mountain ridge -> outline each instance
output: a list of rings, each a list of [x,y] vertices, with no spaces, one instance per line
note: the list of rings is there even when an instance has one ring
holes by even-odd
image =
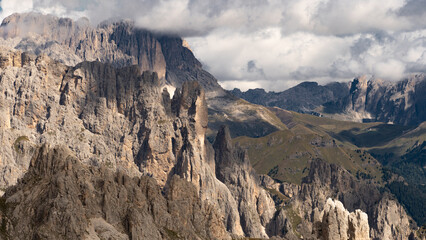
[[[313,82],[305,82],[282,92],[267,92],[261,89],[249,90],[245,92],[235,89],[230,92],[236,96],[245,99],[250,102],[270,107],[279,107],[288,110],[328,117],[334,119],[361,122],[365,122],[369,121],[391,123],[403,125],[418,125],[426,120],[426,109],[424,93],[426,90],[426,76],[423,74],[414,74],[409,77],[397,82],[388,82],[380,79],[370,78],[363,76],[359,77],[348,83],[342,83],[336,82],[327,84],[323,86]]]

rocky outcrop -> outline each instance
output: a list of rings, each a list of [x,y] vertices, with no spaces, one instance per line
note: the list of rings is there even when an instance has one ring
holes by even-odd
[[[240,216],[241,225],[244,231],[247,236],[266,238],[268,237],[265,227],[270,221],[274,215],[275,209],[274,203],[265,190],[259,186],[256,175],[250,164],[246,151],[241,149],[236,149],[232,146],[230,134],[228,127],[222,127],[219,131],[213,146],[215,150],[216,176],[222,182],[229,188],[237,203]]]
[[[418,75],[413,75],[401,81],[394,83],[386,82],[379,79],[369,78],[366,76],[354,79],[351,83],[351,87],[348,95],[335,102],[331,102],[324,105],[324,111],[327,113],[339,113],[347,116],[350,121],[352,119],[360,121],[370,121],[389,122],[402,125],[414,125],[419,124],[426,120],[425,105],[426,99],[423,94],[426,90],[426,78],[423,73]]]
[[[171,180],[167,193],[163,195],[160,188],[154,179],[146,176],[133,178],[120,171],[115,172],[104,166],[88,166],[81,163],[67,148],[50,148],[45,145],[36,151],[32,160],[28,171],[16,186],[8,189],[2,199],[1,215],[6,224],[2,234],[11,239],[181,239],[230,239],[219,216],[213,209],[202,203],[194,186],[175,175]]]
[[[401,205],[387,192],[382,193],[375,185],[362,181],[357,180],[348,172],[338,165],[327,163],[318,159],[312,162],[308,176],[303,179],[300,193],[294,203],[295,207],[300,209],[301,212],[305,212],[303,221],[308,233],[316,228],[309,223],[314,223],[319,221],[324,222],[322,213],[326,208],[328,198],[338,199],[348,211],[353,212],[359,209],[368,215],[368,224],[370,228],[370,237],[373,239],[385,239],[390,236],[386,234],[393,228],[392,239],[407,239],[412,230],[409,222],[409,218],[405,211],[401,211]],[[384,206],[388,207],[385,211]]]
[[[346,210],[341,202],[337,200],[333,200],[329,198],[326,203],[323,210],[320,215],[320,221],[316,222],[317,228],[315,230],[318,238],[326,240],[336,239],[347,240],[370,240],[369,231],[368,218],[367,214],[358,209],[350,213]]]

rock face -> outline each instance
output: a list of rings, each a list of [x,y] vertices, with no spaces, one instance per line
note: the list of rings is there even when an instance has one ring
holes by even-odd
[[[309,213],[304,215],[304,226],[308,227],[307,233],[316,228],[309,223],[324,222],[324,212],[328,207],[328,213],[330,209],[328,198],[338,199],[348,211],[355,212],[355,216],[360,215],[355,211],[359,209],[368,215],[368,224],[370,228],[370,237],[373,239],[385,239],[389,238],[389,232],[392,232],[392,239],[407,239],[411,232],[409,218],[405,212],[401,211],[402,206],[388,193],[381,193],[377,187],[364,181],[358,181],[348,172],[338,165],[330,164],[318,159],[312,162],[308,176],[303,179],[300,193],[295,201],[294,205],[302,212]],[[360,225],[365,226],[357,220]],[[389,207],[384,211],[385,206]],[[343,235],[343,232],[338,233]]]
[[[322,217],[322,221],[317,223],[318,227],[316,230],[317,232],[317,237],[320,239],[339,239],[344,240],[348,239],[353,240],[370,240],[369,231],[368,218],[367,214],[358,209],[350,213],[346,210],[341,202],[337,200],[333,201],[330,197],[325,204],[324,209],[321,213]]]
[[[120,171],[114,172],[103,166],[98,167],[85,165],[75,158],[68,149],[60,148],[50,148],[45,145],[35,152],[28,171],[15,187],[9,188],[3,198],[3,203],[1,215],[7,225],[7,232],[1,232],[11,239],[175,239],[179,238],[190,239],[228,239],[229,235],[226,231],[222,222],[216,213],[201,202],[196,189],[193,185],[176,176],[170,182],[167,194],[163,195],[160,188],[156,183],[154,179],[146,176],[132,178]]]
[[[426,100],[425,96],[426,88],[426,76],[422,74],[411,76],[404,80],[394,83],[385,82],[379,79],[369,78],[365,76],[355,79],[351,83],[351,87],[348,95],[338,100],[324,104],[324,113],[345,114],[350,121],[351,119],[360,121],[364,120],[371,121],[390,122],[403,125],[414,125],[419,124],[426,120]]]
[[[260,187],[257,181],[257,176],[251,166],[246,152],[241,149],[236,149],[232,146],[230,134],[228,127],[222,127],[219,131],[213,146],[215,150],[216,175],[219,180],[224,183],[230,190],[238,204],[238,208],[240,215],[241,226],[246,235],[258,237],[267,238],[265,227],[270,221],[274,214],[275,210],[274,203],[265,190]]]
[[[30,52],[37,55],[43,54],[68,66],[73,66],[84,61],[98,61],[110,64],[114,67],[119,68],[134,65],[138,65],[140,72],[147,71],[155,72],[163,85],[167,86],[170,94],[177,88],[181,87],[184,81],[198,81],[206,92],[209,111],[215,113],[209,115],[210,121],[208,135],[210,139],[214,139],[215,134],[221,125],[240,121],[233,128],[233,136],[245,135],[256,136],[262,136],[285,127],[270,111],[265,108],[251,104],[241,104],[238,99],[227,93],[222,89],[213,76],[203,69],[201,64],[194,56],[192,52],[181,38],[170,36],[158,35],[135,27],[133,23],[128,21],[104,22],[95,28],[91,27],[87,19],[81,19],[76,21],[66,18],[60,18],[50,15],[44,15],[37,13],[25,13],[23,14],[14,14],[4,19],[0,29],[0,44],[15,49],[26,52]],[[234,108],[240,109],[237,113]],[[259,123],[263,128],[258,128]]]

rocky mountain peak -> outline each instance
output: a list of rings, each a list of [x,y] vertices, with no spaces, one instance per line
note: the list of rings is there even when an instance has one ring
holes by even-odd
[[[68,18],[59,18],[54,16],[32,13],[14,14],[4,19],[0,29],[0,36],[4,39],[2,43],[10,47],[37,54],[43,53],[67,65],[73,66],[82,61],[98,61],[111,64],[116,67],[123,67],[133,65],[138,65],[142,72],[147,71],[157,72],[159,79],[166,79],[167,83],[176,87],[180,87],[184,81],[197,80],[207,91],[223,91],[214,77],[202,69],[201,63],[196,59],[191,51],[185,45],[181,38],[174,36],[166,36],[152,33],[146,30],[137,28],[132,21],[107,21],[102,23],[97,27],[93,27],[84,19],[74,21]]]
[[[219,150],[222,152],[231,152],[231,151],[233,148],[231,141],[230,130],[229,132],[229,127],[222,125],[219,130],[216,136],[215,141],[213,145],[214,148]]]
[[[204,91],[198,82],[194,81],[188,81],[183,83],[181,89],[176,89],[176,90],[173,96],[172,103],[172,109],[175,114],[179,117],[185,110],[188,114],[193,115],[198,112],[203,112],[203,121],[207,121],[207,114],[206,116],[207,106],[205,100],[205,95]]]
[[[389,194],[380,192],[379,188],[371,184],[364,180],[357,180],[348,172],[342,167],[335,164],[328,163],[320,159],[316,159],[311,162],[310,171],[307,177],[302,180],[302,184],[296,205],[301,206],[304,211],[312,212],[311,218],[308,218],[310,222],[323,222],[326,226],[322,227],[330,228],[329,224],[334,225],[334,230],[328,229],[338,235],[325,237],[324,239],[340,239],[335,237],[342,234],[348,238],[353,235],[347,235],[346,231],[340,233],[336,232],[336,226],[343,224],[334,219],[335,224],[323,218],[324,211],[333,212],[333,219],[338,215],[336,207],[341,209],[343,214],[343,208],[355,214],[353,218],[355,222],[350,224],[362,227],[363,231],[357,233],[364,236],[366,228],[370,227],[370,238],[385,239],[391,235],[398,239],[407,239],[411,231],[408,214],[404,213],[402,215],[400,209],[402,206]],[[331,204],[328,198],[338,199],[341,203],[335,203]],[[396,229],[392,226],[399,226],[397,231],[390,234],[389,229]],[[357,213],[358,208],[367,215],[368,221],[362,213]],[[383,211],[383,206],[389,206],[388,211]],[[338,217],[342,219],[349,219],[346,217]],[[369,221],[367,225],[361,222]],[[346,213],[341,216],[350,216]],[[398,214],[393,214],[393,212],[398,212]]]
[[[266,191],[259,186],[258,178],[250,164],[246,151],[237,147],[232,144],[229,130],[227,126],[222,126],[218,132],[213,147],[215,151],[216,177],[230,189],[238,203],[238,207],[240,214],[240,223],[245,234],[250,236],[263,237],[267,237],[266,225],[270,223],[275,211],[274,203]]]
[[[317,237],[320,239],[337,239],[360,240],[369,240],[370,238],[368,220],[367,214],[358,209],[353,212],[348,212],[340,201],[329,198],[326,203],[323,212],[321,213],[322,217],[322,222],[317,224]]]
[[[219,130],[214,143],[213,148],[215,149],[216,171],[218,178],[222,180],[226,179],[227,171],[231,171],[236,170],[233,168],[239,168],[243,169],[252,175],[254,171],[251,167],[246,151],[232,144],[230,132],[229,128],[226,126],[222,126]],[[253,177],[256,179],[258,177]]]

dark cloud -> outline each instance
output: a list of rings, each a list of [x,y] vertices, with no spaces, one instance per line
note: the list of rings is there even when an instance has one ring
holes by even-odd
[[[258,74],[261,78],[266,80],[267,78],[265,74],[263,69],[256,66],[256,62],[255,60],[251,60],[247,62],[247,72],[252,73]]]
[[[370,48],[373,44],[373,40],[369,38],[365,37],[360,37],[362,38],[357,39],[354,43],[350,48],[351,56],[355,58],[359,58],[359,55],[365,52],[370,49]]]
[[[426,14],[426,1],[424,0],[408,0],[406,3],[398,12],[400,16],[410,16],[408,17],[424,15]]]

